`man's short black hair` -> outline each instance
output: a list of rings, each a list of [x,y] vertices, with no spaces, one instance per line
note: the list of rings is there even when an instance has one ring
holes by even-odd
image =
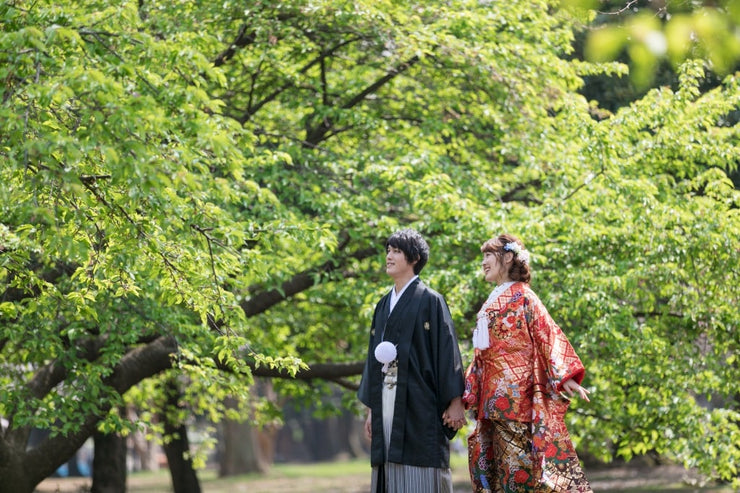
[[[429,257],[429,246],[420,233],[415,230],[409,228],[398,231],[394,233],[387,239],[385,247],[387,252],[389,246],[399,249],[404,252],[406,260],[410,263],[416,261],[413,267],[414,274],[418,275],[426,264]]]

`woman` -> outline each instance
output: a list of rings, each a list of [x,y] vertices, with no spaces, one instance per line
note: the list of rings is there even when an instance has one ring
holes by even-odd
[[[467,409],[472,409],[477,421],[475,431],[469,436],[469,467],[474,492],[590,492],[591,488],[582,470],[564,422],[564,416],[570,400],[561,393],[579,396],[587,401],[589,392],[580,385],[584,375],[584,367],[568,340],[528,284],[530,279],[529,254],[520,240],[507,233],[484,242],[481,248],[483,253],[482,268],[485,279],[496,286],[479,312],[473,336],[475,358],[466,372],[466,388],[463,399]]]

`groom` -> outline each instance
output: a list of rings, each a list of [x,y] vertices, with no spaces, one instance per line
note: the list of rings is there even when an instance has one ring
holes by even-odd
[[[400,491],[418,493],[452,492],[452,483],[449,462],[449,441],[466,422],[461,396],[464,390],[463,369],[455,332],[449,310],[443,296],[428,287],[418,278],[429,257],[429,246],[419,233],[410,228],[392,234],[386,242],[386,272],[394,282],[392,289],[376,305],[371,328],[367,358],[357,398],[369,408],[364,430],[371,441],[372,493],[383,493]],[[391,342],[395,348],[395,359],[384,365],[375,358],[375,349],[383,341]]]

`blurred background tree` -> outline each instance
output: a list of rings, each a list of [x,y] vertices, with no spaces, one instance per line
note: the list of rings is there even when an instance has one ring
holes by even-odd
[[[660,74],[662,66],[668,65],[675,70],[686,61],[691,59],[702,60],[708,70],[721,78],[734,72],[740,59],[740,35],[737,30],[740,23],[740,3],[735,0],[713,1],[661,1],[657,2],[634,0],[625,1],[565,0],[567,5],[580,13],[587,21],[583,26],[587,33],[584,52],[587,59],[595,62],[612,61],[623,57],[630,66],[630,78],[639,89],[644,90],[652,86]]]

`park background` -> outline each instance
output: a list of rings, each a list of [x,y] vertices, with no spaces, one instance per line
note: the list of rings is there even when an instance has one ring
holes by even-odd
[[[381,1],[43,1],[5,0],[0,9],[0,493],[28,493],[92,447],[88,484],[92,491],[123,491],[134,465],[128,446],[137,439],[163,453],[175,493],[200,491],[213,453],[220,453],[215,472],[224,477],[279,468],[275,437],[292,430],[291,413],[308,414],[325,428],[320,454],[330,451],[331,438],[351,439],[336,426],[338,416],[362,419],[354,393],[363,364],[372,309],[390,285],[383,271],[383,241],[395,229],[414,226],[430,241],[431,258],[422,278],[447,298],[467,363],[472,319],[489,290],[479,274],[480,243],[503,230],[521,237],[532,255],[533,286],[584,360],[592,403],[573,402],[567,421],[581,456],[602,465],[643,460],[678,466],[700,475],[699,485],[737,481],[739,452],[740,238],[738,151],[739,2]],[[305,426],[289,434],[297,450],[316,429]],[[339,454],[361,456],[361,443]]]

